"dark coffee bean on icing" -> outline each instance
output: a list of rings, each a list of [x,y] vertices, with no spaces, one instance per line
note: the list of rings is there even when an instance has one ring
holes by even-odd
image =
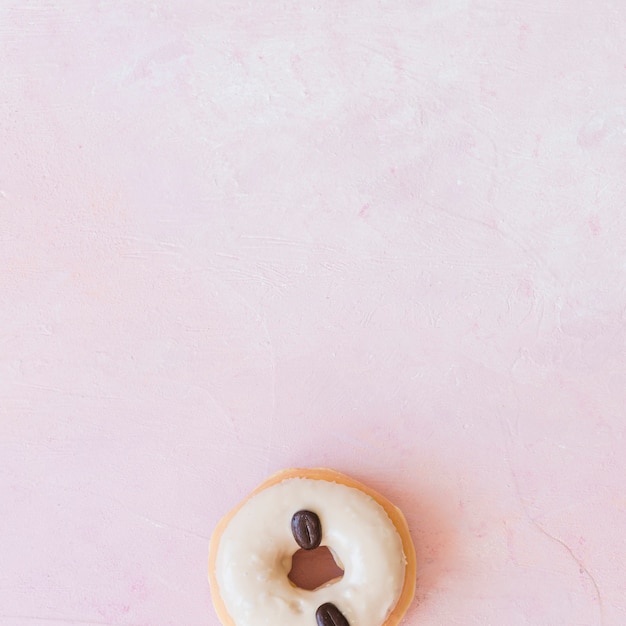
[[[317,548],[320,544],[322,536],[321,524],[317,514],[307,510],[301,510],[294,514],[292,518],[291,525],[292,532],[295,540],[300,547],[305,550],[309,550]]]
[[[345,617],[337,607],[332,603],[324,603],[316,610],[316,618],[318,626],[349,626],[349,623]]]

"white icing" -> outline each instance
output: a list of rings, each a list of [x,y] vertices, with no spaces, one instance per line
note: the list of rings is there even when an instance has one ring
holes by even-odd
[[[216,557],[216,577],[222,599],[236,626],[316,626],[315,612],[322,603],[332,602],[342,611],[351,626],[381,626],[397,602],[403,586],[406,561],[400,536],[384,510],[376,501],[360,490],[324,480],[293,478],[263,490],[249,499],[234,516],[222,534]],[[298,510],[311,510],[318,514],[322,527],[322,544],[329,548],[344,571],[343,578],[311,591],[297,588],[288,579],[292,556],[298,549],[291,530],[291,518]]]

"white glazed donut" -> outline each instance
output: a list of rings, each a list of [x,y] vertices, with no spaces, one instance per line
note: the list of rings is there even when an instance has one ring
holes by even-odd
[[[415,553],[406,522],[400,510],[374,491],[340,473],[325,469],[302,470],[293,468],[274,475],[220,522],[211,539],[209,575],[216,611],[224,626],[326,626],[392,626],[399,622],[413,598],[415,581]],[[343,576],[313,590],[305,590],[294,585],[288,578],[293,555],[299,548],[314,549],[319,545],[327,546],[344,572]]]

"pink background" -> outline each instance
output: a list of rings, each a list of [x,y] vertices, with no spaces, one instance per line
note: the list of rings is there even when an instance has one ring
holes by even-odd
[[[156,626],[216,626],[206,580],[207,541],[217,520],[271,472],[287,466],[327,465],[352,474],[379,489],[404,509],[416,541],[419,561],[417,598],[405,620],[406,625],[626,625],[626,4],[621,0],[531,1],[467,0],[263,2],[209,0],[80,2],[0,0],[0,622],[4,625],[74,624]]]

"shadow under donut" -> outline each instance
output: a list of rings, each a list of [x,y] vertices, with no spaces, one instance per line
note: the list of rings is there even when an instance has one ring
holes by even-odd
[[[300,549],[295,552],[292,558],[292,566],[288,578],[293,584],[302,589],[309,590],[313,590],[329,582],[339,579],[343,577],[344,572],[335,561],[331,551],[325,546],[319,546],[318,548],[311,550]]]
[[[447,573],[455,570],[458,565],[458,547],[452,521],[455,503],[441,496],[436,498],[427,493],[420,494],[419,485],[415,480],[415,491],[406,487],[412,483],[405,475],[399,480],[386,485],[369,477],[352,472],[356,479],[370,486],[387,498],[402,511],[407,521],[416,552],[416,561],[417,565],[415,599],[406,616],[418,610],[419,605],[427,602],[430,593],[440,586]],[[345,471],[350,474],[350,467]]]

